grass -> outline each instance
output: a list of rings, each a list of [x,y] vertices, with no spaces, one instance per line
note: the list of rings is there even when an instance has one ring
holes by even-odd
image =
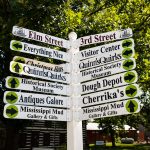
[[[96,146],[96,148],[94,144],[91,144],[90,146],[90,150],[150,150],[150,145],[144,144],[118,144],[117,142],[116,147],[112,148],[111,145],[112,147],[111,143],[106,143],[106,146]]]

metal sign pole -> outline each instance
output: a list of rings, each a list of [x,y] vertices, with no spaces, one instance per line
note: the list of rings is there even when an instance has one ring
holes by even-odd
[[[70,109],[72,113],[72,120],[68,122],[67,123],[67,150],[83,150],[83,142],[82,125],[82,121],[79,121],[77,117],[79,116],[77,115],[80,109],[78,106],[77,89],[78,89],[77,86],[79,83],[79,81],[77,85],[74,78],[77,78],[77,72],[75,72],[77,63],[75,59],[75,53],[79,52],[79,48],[75,48],[76,38],[77,40],[77,34],[75,32],[71,32],[69,35],[69,39],[71,44],[71,48],[69,49],[68,53],[70,53],[72,57],[71,60],[71,74],[70,72],[71,77],[71,81],[70,85],[72,93],[71,96],[71,107]]]

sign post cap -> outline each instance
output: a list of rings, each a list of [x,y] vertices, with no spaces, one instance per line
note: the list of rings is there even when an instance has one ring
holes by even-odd
[[[76,40],[77,38],[77,34],[74,32],[70,32],[68,35],[69,40]]]

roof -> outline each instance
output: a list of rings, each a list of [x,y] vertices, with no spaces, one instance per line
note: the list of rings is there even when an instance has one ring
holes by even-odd
[[[97,123],[88,123],[86,127],[87,127],[87,130],[101,130],[103,129],[99,128],[99,124]],[[124,129],[127,130],[137,130],[135,128],[131,127],[128,125],[124,125]]]
[[[101,130],[98,128],[99,124],[97,123],[88,123],[86,127],[87,127],[87,130]]]

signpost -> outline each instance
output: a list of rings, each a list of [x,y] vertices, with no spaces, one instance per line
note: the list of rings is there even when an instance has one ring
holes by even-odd
[[[34,77],[42,79],[55,81],[59,82],[68,83],[70,82],[70,76],[69,74],[59,73],[58,71],[58,73],[51,71],[47,69],[36,67],[25,64],[20,63],[12,61],[11,60],[10,66],[10,70],[11,72],[23,75]]]
[[[134,55],[134,40],[130,38],[131,39],[127,39],[111,43],[95,47],[87,49],[80,51],[77,55],[77,59],[80,60],[86,59],[91,57],[95,57],[99,56],[104,57],[111,54],[111,55],[115,53],[123,55],[121,56],[125,58],[133,57]]]
[[[34,55],[41,56],[43,57],[56,59],[65,61],[69,62],[71,57],[70,56],[68,53],[57,50],[52,49],[44,47],[31,44],[19,41],[12,40],[10,44],[10,49],[16,51],[24,53],[26,53]]]
[[[111,103],[108,103],[101,105],[94,106],[83,108],[80,114],[82,115],[80,116],[82,120],[85,120],[99,118],[110,117],[114,116],[125,115],[134,113],[138,113],[140,110],[140,103],[137,98],[136,100],[135,98],[133,99],[131,99],[123,101],[119,101]]]
[[[136,66],[135,59],[133,58],[135,54],[134,49],[134,41],[132,38],[132,31],[130,28],[123,30],[114,31],[98,34],[82,37],[78,39],[76,33],[72,32],[69,35],[69,40],[66,40],[46,34],[20,27],[14,25],[12,33],[17,36],[41,42],[55,46],[68,49],[68,53],[19,41],[11,40],[10,47],[11,50],[48,58],[56,59],[68,62],[67,64],[56,65],[18,56],[13,58],[13,60],[10,64],[10,71],[18,74],[41,79],[41,80],[36,80],[10,76],[6,78],[6,87],[10,89],[21,90],[20,92],[14,91],[7,91],[4,95],[4,103],[6,103],[3,114],[5,118],[16,119],[48,120],[59,121],[67,121],[67,150],[83,150],[82,125],[82,120],[108,117],[138,113],[140,110],[140,103],[137,98],[140,94],[140,90],[138,85],[133,83],[137,82],[137,73],[133,70]],[[110,43],[92,48],[85,49],[79,52],[79,47],[87,45],[113,41],[122,40],[112,43]],[[41,81],[43,79],[46,80],[51,80],[51,82]]]
[[[132,85],[128,85],[120,87],[110,89],[90,94],[84,95],[79,98],[79,104],[81,107],[85,107],[89,106],[102,104],[107,103],[123,100],[131,98],[137,97],[141,95],[141,90],[140,90],[138,85],[136,84],[130,84]]]
[[[44,62],[31,59],[18,56],[15,56],[13,59],[13,61],[17,62],[22,63],[36,67],[37,67],[49,70],[55,72],[70,72],[70,65],[68,63],[64,64],[57,65]]]
[[[62,121],[71,121],[71,114],[70,110],[64,109],[53,108],[41,107],[19,105],[16,105],[6,104],[4,108],[4,110],[3,114],[5,118],[16,119],[23,119],[40,120],[45,120]]]
[[[5,86],[10,89],[20,90],[36,92],[50,94],[68,95],[72,94],[71,93],[71,90],[69,86],[70,85],[67,85],[59,83],[55,82],[57,83],[43,81],[30,79],[24,78],[22,78],[9,76],[6,79]]]
[[[68,97],[57,96],[51,95],[30,93],[20,92],[8,91],[4,93],[4,103],[7,103],[15,105],[23,105],[38,106],[53,107],[70,108],[70,98]]]
[[[80,88],[81,94],[85,94],[99,91],[113,88],[126,85],[129,84],[137,82],[137,75],[136,71],[128,71],[130,72],[126,72],[124,73],[118,74],[108,77],[92,81],[86,82],[87,83],[82,83]]]
[[[70,44],[69,41],[56,37],[46,34],[35,31],[20,27],[16,26],[13,26],[13,28],[12,32],[15,36],[19,36],[20,37],[29,39],[45,43],[56,46],[66,48],[70,48]]]
[[[127,71],[132,70],[136,68],[136,63],[134,58],[130,58],[130,59],[123,60],[112,63],[111,63],[101,66],[94,68],[93,68],[86,70],[80,72],[80,80],[81,82],[95,79],[104,77],[116,74],[117,73],[121,73]]]

